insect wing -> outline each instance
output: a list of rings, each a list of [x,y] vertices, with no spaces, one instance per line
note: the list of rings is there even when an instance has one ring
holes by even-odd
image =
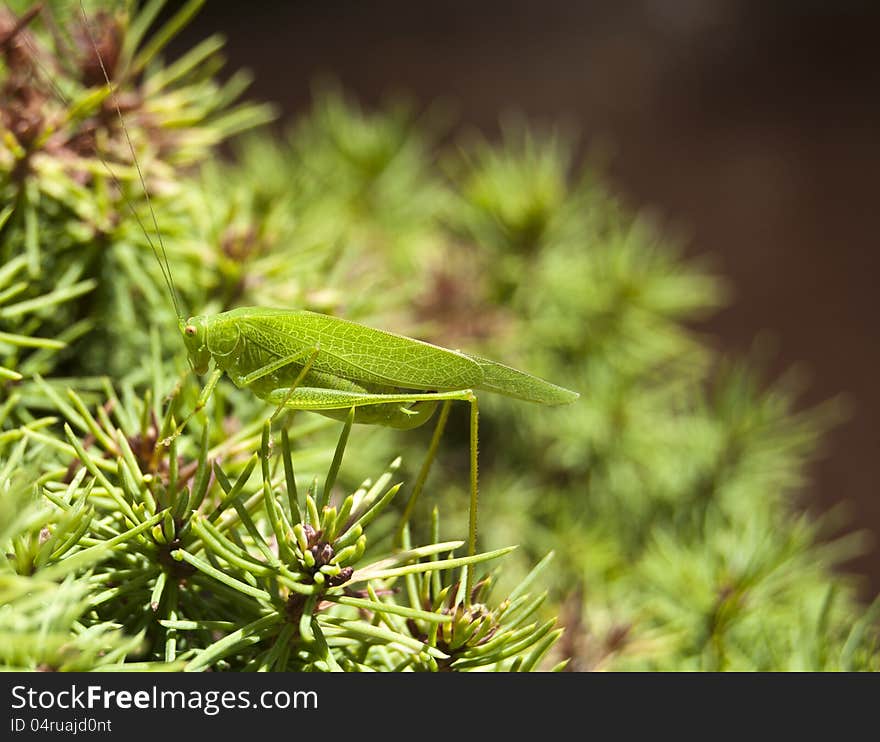
[[[569,404],[579,398],[579,394],[534,376],[497,362],[472,355],[467,355],[483,369],[483,380],[475,388],[501,394],[518,399],[539,404],[552,405]]]
[[[447,390],[471,388],[480,384],[484,376],[479,364],[464,354],[400,335],[372,328],[339,318],[307,311],[249,308],[233,311],[239,313],[241,333],[250,341],[281,357],[310,348],[320,348],[313,365],[313,369],[360,382],[423,390]]]

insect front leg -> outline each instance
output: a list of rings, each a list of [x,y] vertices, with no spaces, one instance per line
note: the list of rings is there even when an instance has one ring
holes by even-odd
[[[239,386],[247,386],[275,371],[299,360],[308,355],[309,357],[303,368],[295,379],[291,387],[291,393],[295,390],[312,366],[320,348],[316,346],[280,359],[265,365],[248,374],[241,376],[236,379]],[[200,412],[206,405],[223,374],[223,369],[216,365],[207,382],[203,388],[193,409],[184,420],[163,443],[167,445],[183,431],[191,418]],[[273,421],[285,404],[281,404],[269,420]]]
[[[192,418],[205,407],[222,375],[223,371],[219,367],[215,367],[210,376],[208,381],[202,389],[195,405],[193,409],[175,429],[172,434],[161,442],[166,446],[170,446],[171,442],[182,433],[186,426]]]

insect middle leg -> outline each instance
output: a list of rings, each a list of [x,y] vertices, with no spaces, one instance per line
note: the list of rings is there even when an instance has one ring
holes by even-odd
[[[299,361],[308,356],[308,360],[296,380],[291,386],[294,390],[309,371],[320,350],[320,344],[314,346],[275,360],[243,376],[239,377],[236,381],[239,386],[249,386],[260,379],[274,372]]]

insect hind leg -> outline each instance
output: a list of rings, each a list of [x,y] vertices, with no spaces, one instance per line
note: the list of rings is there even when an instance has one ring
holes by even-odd
[[[420,427],[433,417],[438,401],[421,401],[406,405],[402,404],[373,404],[356,407],[354,423],[369,425],[379,425],[400,430],[410,430]],[[344,410],[319,410],[319,414],[342,421],[346,420],[348,412]]]
[[[468,544],[468,552],[471,557],[476,553],[478,494],[478,423],[479,415],[477,398],[473,391],[469,389],[442,392],[377,394],[309,387],[301,387],[294,389],[276,389],[269,393],[266,400],[276,404],[284,404],[295,409],[302,409],[332,415],[341,413],[343,418],[353,408],[376,407],[383,405],[397,405],[427,402],[433,403],[431,413],[437,402],[457,400],[468,402],[470,407],[470,490]],[[474,585],[474,575],[473,564],[466,567],[466,602],[470,603]],[[428,470],[436,452],[436,445],[432,440],[432,448],[419,479],[426,478]],[[445,416],[442,416],[435,435],[437,443],[445,425]]]
[[[312,387],[299,387],[292,390],[288,388],[276,389],[269,393],[266,398],[272,404],[283,405],[289,408],[313,411],[335,418],[343,419],[352,407],[356,408],[355,422],[366,424],[378,424],[401,429],[411,429],[425,423],[432,416],[438,402],[451,399],[469,400],[473,394],[470,390],[418,393],[375,393]]]

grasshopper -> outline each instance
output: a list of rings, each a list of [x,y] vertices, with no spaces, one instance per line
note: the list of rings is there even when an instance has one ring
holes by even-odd
[[[275,416],[283,409],[309,410],[336,419],[408,430],[425,424],[443,403],[432,441],[402,518],[405,523],[423,486],[445,426],[451,401],[464,401],[470,405],[470,477],[469,554],[476,552],[478,483],[478,392],[490,392],[541,405],[557,405],[575,402],[579,394],[492,360],[331,316],[298,309],[243,307],[213,315],[199,315],[183,319],[157,219],[112,85],[80,1],[83,18],[123,130],[152,215],[158,247],[141,225],[158,261],[178,317],[179,328],[193,372],[203,376],[214,366],[193,410],[171,436],[178,435],[190,418],[204,407],[224,372],[237,385],[276,407]],[[473,577],[469,569],[467,584],[469,595]]]

